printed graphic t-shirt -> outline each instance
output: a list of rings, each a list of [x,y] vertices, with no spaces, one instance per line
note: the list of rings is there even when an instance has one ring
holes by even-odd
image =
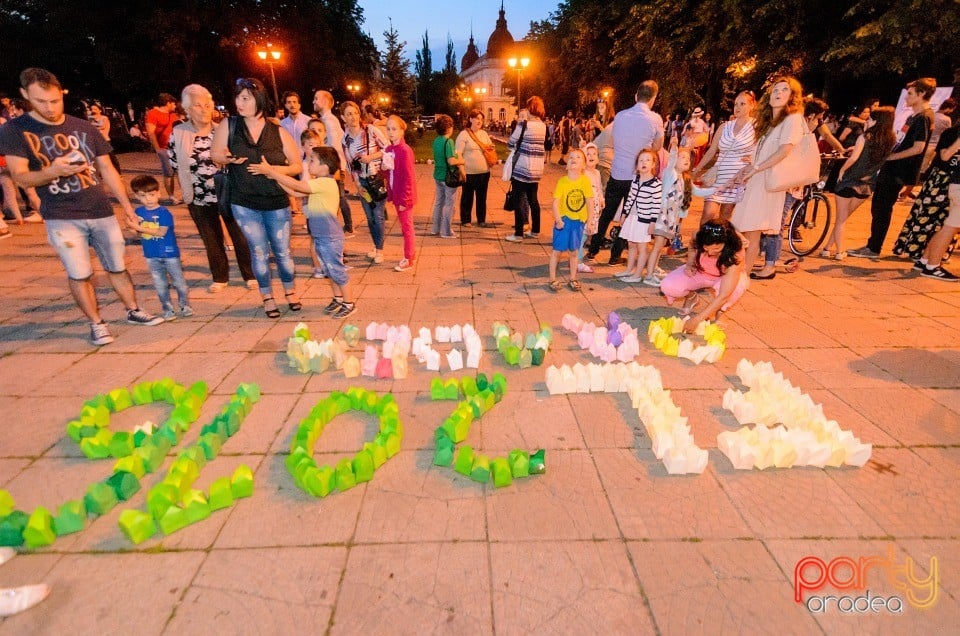
[[[88,165],[86,171],[67,177],[61,177],[48,184],[36,188],[41,202],[40,214],[45,219],[93,219],[111,217],[113,213],[111,205],[94,162],[96,157],[109,155],[112,148],[99,131],[87,121],[67,115],[63,123],[58,125],[50,125],[25,114],[0,127],[0,154],[27,158],[30,171],[38,171],[50,165],[53,159],[70,154],[75,150],[83,154]]]
[[[163,236],[154,236],[141,233],[143,251],[146,258],[166,258],[179,257],[180,255],[174,229],[174,220],[169,210],[161,206],[151,211],[142,206],[135,209],[135,213],[141,220],[141,226],[156,228],[165,226],[167,230]]]
[[[559,210],[561,217],[579,221],[586,222],[588,217],[587,200],[595,196],[589,178],[585,174],[581,174],[576,180],[572,180],[567,176],[562,177],[558,182],[554,192],[554,198],[559,201]]]

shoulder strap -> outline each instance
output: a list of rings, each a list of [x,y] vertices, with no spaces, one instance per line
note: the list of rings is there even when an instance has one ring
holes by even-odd
[[[521,145],[524,137],[527,125],[525,120],[521,125],[521,132],[518,139],[513,156],[512,164],[514,168],[515,168],[519,158],[520,150]]]

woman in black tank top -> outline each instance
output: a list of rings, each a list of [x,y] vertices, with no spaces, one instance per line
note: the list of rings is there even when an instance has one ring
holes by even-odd
[[[294,139],[274,121],[264,117],[269,108],[269,99],[262,83],[255,79],[240,78],[233,89],[238,116],[231,117],[215,131],[211,153],[213,160],[222,165],[231,165],[228,174],[231,210],[249,245],[253,270],[259,285],[266,315],[272,319],[281,316],[273,297],[269,255],[273,253],[289,309],[298,312],[302,307],[295,285],[294,263],[290,250],[291,216],[288,197],[278,184],[264,175],[258,164],[264,161],[278,168],[284,174],[295,176],[301,173],[301,161]]]

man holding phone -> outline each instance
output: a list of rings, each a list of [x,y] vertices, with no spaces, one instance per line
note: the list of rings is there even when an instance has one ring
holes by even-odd
[[[48,240],[57,252],[67,273],[70,291],[81,310],[91,322],[91,343],[98,346],[112,342],[113,338],[100,313],[92,281],[93,271],[90,256],[90,246],[94,249],[111,283],[127,310],[127,323],[141,325],[156,325],[164,320],[139,309],[131,277],[125,268],[123,235],[104,187],[108,186],[119,202],[126,220],[135,229],[139,224],[120,177],[108,157],[112,147],[90,122],[64,114],[63,91],[57,77],[41,68],[27,68],[20,74],[21,94],[33,107],[28,116],[19,118],[0,128],[0,155],[6,155],[12,179],[23,188],[36,187],[41,203],[40,213],[46,223]]]

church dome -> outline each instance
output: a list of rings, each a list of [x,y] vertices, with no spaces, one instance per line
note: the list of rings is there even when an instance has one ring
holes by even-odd
[[[503,58],[508,56],[514,44],[514,39],[507,27],[507,22],[505,16],[505,12],[502,3],[495,29],[488,39],[486,54],[488,58]]]
[[[479,59],[479,54],[475,45],[473,36],[471,32],[469,43],[466,51],[462,57],[461,62],[461,73],[466,71],[471,66]]]

